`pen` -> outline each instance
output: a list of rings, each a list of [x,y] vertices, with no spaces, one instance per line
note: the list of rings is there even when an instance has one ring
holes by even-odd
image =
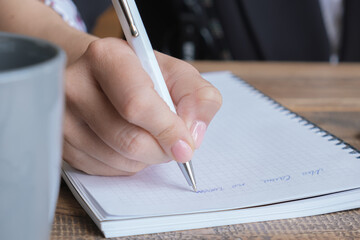
[[[138,57],[144,69],[148,73],[154,84],[154,88],[175,114],[176,112],[174,105],[156,59],[150,42],[138,10],[134,0],[112,0],[112,2],[125,35],[127,41]],[[196,193],[196,183],[191,161],[184,163],[178,163],[178,165],[188,183]]]

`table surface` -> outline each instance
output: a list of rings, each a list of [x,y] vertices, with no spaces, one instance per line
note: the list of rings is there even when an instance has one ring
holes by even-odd
[[[314,63],[269,63],[247,62],[196,62],[192,64],[201,72],[230,70],[263,92],[293,111],[298,113],[328,131],[341,138],[358,149],[360,148],[360,64],[344,64],[334,65]],[[201,229],[128,237],[119,239],[270,239],[360,239],[360,209],[316,216],[272,221],[260,222]],[[66,185],[62,181],[51,238],[55,240],[88,239],[103,239],[102,234],[86,213],[77,202]]]

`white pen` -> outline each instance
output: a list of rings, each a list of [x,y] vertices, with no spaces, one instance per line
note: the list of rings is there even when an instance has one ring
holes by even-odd
[[[176,110],[173,103],[159,66],[144,26],[135,2],[134,0],[112,0],[115,9],[127,41],[138,57],[145,71],[148,73],[154,84],[154,88],[162,98],[168,105],[172,111],[176,113]],[[196,193],[196,184],[191,162],[191,161],[184,163],[178,163],[179,166],[188,183]]]

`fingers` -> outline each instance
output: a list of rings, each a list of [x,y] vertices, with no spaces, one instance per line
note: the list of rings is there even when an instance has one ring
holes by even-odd
[[[63,146],[63,159],[75,168],[80,170],[88,174],[94,175],[111,176],[123,176],[132,175],[136,172],[128,172],[116,169],[105,164],[91,157],[85,153],[77,149],[70,144],[66,141],[64,141]]]
[[[83,123],[79,123],[73,115],[66,110],[64,125],[64,140],[65,140],[63,156],[71,165],[75,165],[75,167],[88,173],[90,172],[100,174],[99,170],[101,170],[101,175],[110,175],[125,174],[127,175],[135,173],[144,169],[147,165],[143,163],[125,158],[104,143]]]
[[[89,59],[100,59],[101,61],[90,62],[94,78],[99,80],[98,83],[116,110],[126,121],[147,131],[155,138],[167,155],[172,157],[179,162],[186,162],[190,160],[193,153],[194,143],[190,132],[181,118],[170,110],[168,106],[155,91],[151,79],[143,69],[137,57],[125,42],[115,39],[109,39],[96,42],[89,47]],[[100,57],[110,55],[112,57]]]
[[[195,144],[196,148],[199,148],[208,125],[215,115],[221,106],[222,102],[222,98],[220,92],[207,81],[203,79],[197,70],[187,63],[160,53],[156,52],[156,56],[163,73],[164,77],[167,82],[171,95],[176,106],[178,115],[185,121],[187,128],[191,131]]]
[[[186,162],[191,159],[194,148],[199,147],[208,125],[221,105],[221,95],[211,84],[204,80],[194,68],[184,62],[156,52],[156,55],[177,110],[177,114],[173,113],[154,89],[151,79],[143,69],[137,57],[125,41],[117,39],[101,39],[93,42],[82,57],[66,70],[66,95],[67,107],[65,117],[65,139],[63,157],[73,166],[90,174],[103,175],[128,175],[141,170],[148,165],[167,162],[173,159],[179,162]]]
[[[88,81],[90,77],[77,72],[78,66],[75,68],[69,68],[67,72],[77,82],[71,82],[67,81],[67,104],[68,108],[65,115],[65,135],[71,143],[81,150],[89,154],[93,157],[111,166],[115,167],[122,164],[121,159],[129,159],[148,164],[154,164],[166,162],[171,159],[166,155],[158,143],[147,131],[125,121],[116,111],[100,89]],[[82,92],[72,92],[75,87]],[[77,122],[85,122],[81,125]]]
[[[67,109],[65,117],[64,132],[64,137],[66,141],[79,150],[87,153],[91,157],[98,160],[111,167],[121,170],[129,172],[137,172],[143,169],[147,164],[153,164],[162,163],[158,161],[162,158],[160,157],[149,158],[149,155],[144,155],[142,161],[137,160],[129,159],[120,154],[104,143],[86,124],[82,123],[78,123],[78,121]]]

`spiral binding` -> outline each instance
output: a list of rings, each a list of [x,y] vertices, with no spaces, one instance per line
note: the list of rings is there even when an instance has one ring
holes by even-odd
[[[284,106],[261,91],[250,84],[244,80],[233,74],[231,74],[233,78],[239,81],[239,83],[243,84],[263,98],[264,98],[272,103],[275,109],[277,109],[281,112],[285,113],[290,119],[297,120],[302,125],[315,133],[320,135],[324,138],[331,142],[335,142],[335,145],[343,149],[343,150],[347,150],[349,154],[355,155],[356,159],[360,159],[360,151],[348,143],[339,138],[302,116],[288,109]]]

